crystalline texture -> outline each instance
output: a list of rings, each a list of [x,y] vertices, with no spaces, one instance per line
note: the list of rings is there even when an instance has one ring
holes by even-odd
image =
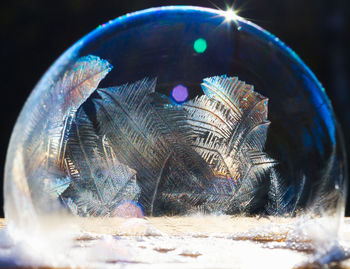
[[[69,187],[62,196],[65,203],[74,202],[77,214],[85,216],[110,216],[116,208],[116,206],[124,201],[137,200],[139,192],[139,189],[136,183],[136,175],[135,171],[120,163],[109,145],[107,139],[99,139],[95,132],[92,124],[83,110],[79,110],[76,115],[69,133],[65,162],[65,166],[72,181]],[[72,209],[71,203],[68,207]]]
[[[67,139],[66,135],[71,123],[71,119],[70,115],[80,107],[95,89],[99,83],[111,69],[111,65],[107,62],[95,56],[89,56],[80,58],[67,70],[59,81],[52,85],[52,90],[41,100],[42,102],[33,112],[33,121],[29,123],[29,126],[35,126],[35,128],[26,128],[30,131],[26,135],[26,145],[28,145],[25,149],[26,155],[31,157],[26,160],[25,167],[28,179],[29,190],[39,191],[43,190],[42,186],[42,181],[51,186],[57,181],[57,178],[64,178],[66,175],[63,168],[63,164]],[[41,191],[41,195],[32,201],[40,208],[47,208],[44,210],[51,210],[50,205],[42,205],[48,193]],[[59,110],[49,110],[48,103],[58,103]]]
[[[232,211],[237,211],[237,205],[244,207],[238,211],[244,210],[250,203],[253,197],[254,188],[259,175],[270,168],[275,162],[263,152],[266,139],[267,129],[270,123],[267,119],[267,98],[253,91],[253,86],[244,83],[236,77],[232,78],[224,76],[219,77],[214,77],[205,79],[201,86],[206,94],[184,105],[189,114],[188,121],[193,128],[196,135],[195,140],[192,146],[203,158],[211,167],[216,177],[221,179],[219,185],[231,185],[232,191],[226,190],[222,196],[217,198],[221,200],[223,204],[229,200],[231,200],[226,209],[222,208],[217,208],[217,210]]]
[[[58,166],[65,168],[71,181],[62,195],[62,186],[59,186],[61,198],[72,211],[80,215],[110,215],[118,205],[128,200],[138,201],[147,214],[155,215],[170,214],[182,214],[196,211],[225,213],[243,211],[249,206],[254,197],[254,190],[260,174],[268,170],[275,162],[263,152],[269,122],[267,118],[267,99],[254,91],[253,87],[235,78],[220,76],[205,79],[202,85],[205,94],[181,105],[174,105],[169,98],[156,92],[156,79],[144,79],[135,83],[116,87],[96,89],[97,97],[91,97],[95,113],[86,114],[83,106],[64,118],[64,131],[59,139],[63,143],[57,151],[66,153]],[[122,169],[135,172],[126,173]],[[129,186],[129,192],[124,187]]]

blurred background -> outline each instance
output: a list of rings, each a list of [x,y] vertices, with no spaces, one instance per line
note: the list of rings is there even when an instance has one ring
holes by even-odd
[[[1,63],[0,67],[1,87],[2,94],[0,100],[1,117],[0,138],[0,174],[3,175],[7,147],[14,124],[22,106],[33,88],[45,71],[53,62],[62,53],[77,40],[101,24],[126,13],[157,6],[168,5],[193,5],[224,9],[231,6],[238,10],[239,15],[252,21],[276,35],[296,52],[312,70],[323,84],[332,102],[334,109],[343,129],[346,146],[349,153],[350,145],[350,6],[350,0],[239,0],[235,1],[199,0],[157,0],[116,0],[112,1],[94,0],[62,0],[58,1],[36,0],[2,0],[0,4],[0,51]],[[0,184],[0,217],[3,216],[2,205],[3,201],[1,175]],[[346,215],[350,215],[350,202],[348,198]]]

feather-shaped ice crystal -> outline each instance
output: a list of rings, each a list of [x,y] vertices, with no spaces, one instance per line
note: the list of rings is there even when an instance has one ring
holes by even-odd
[[[254,198],[254,191],[259,175],[269,170],[276,163],[263,152],[269,123],[267,116],[267,98],[255,92],[252,86],[241,81],[236,77],[218,76],[204,79],[202,86],[204,94],[181,105],[176,105],[166,96],[156,92],[156,79],[144,79],[131,84],[114,87],[97,89],[95,96],[90,98],[93,109],[86,114],[84,104],[76,111],[72,110],[63,120],[65,128],[58,140],[62,143],[56,151],[64,154],[58,166],[62,167],[71,181],[64,192],[60,189],[60,198],[72,212],[81,215],[111,215],[118,205],[129,200],[138,202],[143,208],[146,214],[155,215],[197,212],[229,213],[245,211]]]

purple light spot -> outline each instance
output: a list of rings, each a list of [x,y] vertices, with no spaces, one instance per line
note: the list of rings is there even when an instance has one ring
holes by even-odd
[[[144,214],[141,205],[134,201],[127,201],[123,202],[115,208],[112,214],[114,217],[133,218],[143,218]]]
[[[180,103],[186,101],[188,97],[188,91],[186,87],[180,84],[176,86],[175,86],[172,91],[171,93],[172,97],[175,101]]]

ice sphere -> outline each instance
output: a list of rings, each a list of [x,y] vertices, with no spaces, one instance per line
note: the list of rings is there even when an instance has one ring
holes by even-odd
[[[165,216],[186,215],[195,213],[262,216],[269,215],[288,217],[307,214],[317,217],[328,216],[338,220],[344,215],[346,166],[341,134],[330,103],[323,88],[314,75],[292,50],[271,34],[255,25],[229,12],[196,7],[177,6],[156,8],[129,14],[102,25],[72,46],[51,66],[30,95],[15,125],[7,155],[5,178],[5,213],[8,223],[20,227],[27,226],[35,216],[46,218],[70,215],[84,217],[126,217],[130,215]]]

